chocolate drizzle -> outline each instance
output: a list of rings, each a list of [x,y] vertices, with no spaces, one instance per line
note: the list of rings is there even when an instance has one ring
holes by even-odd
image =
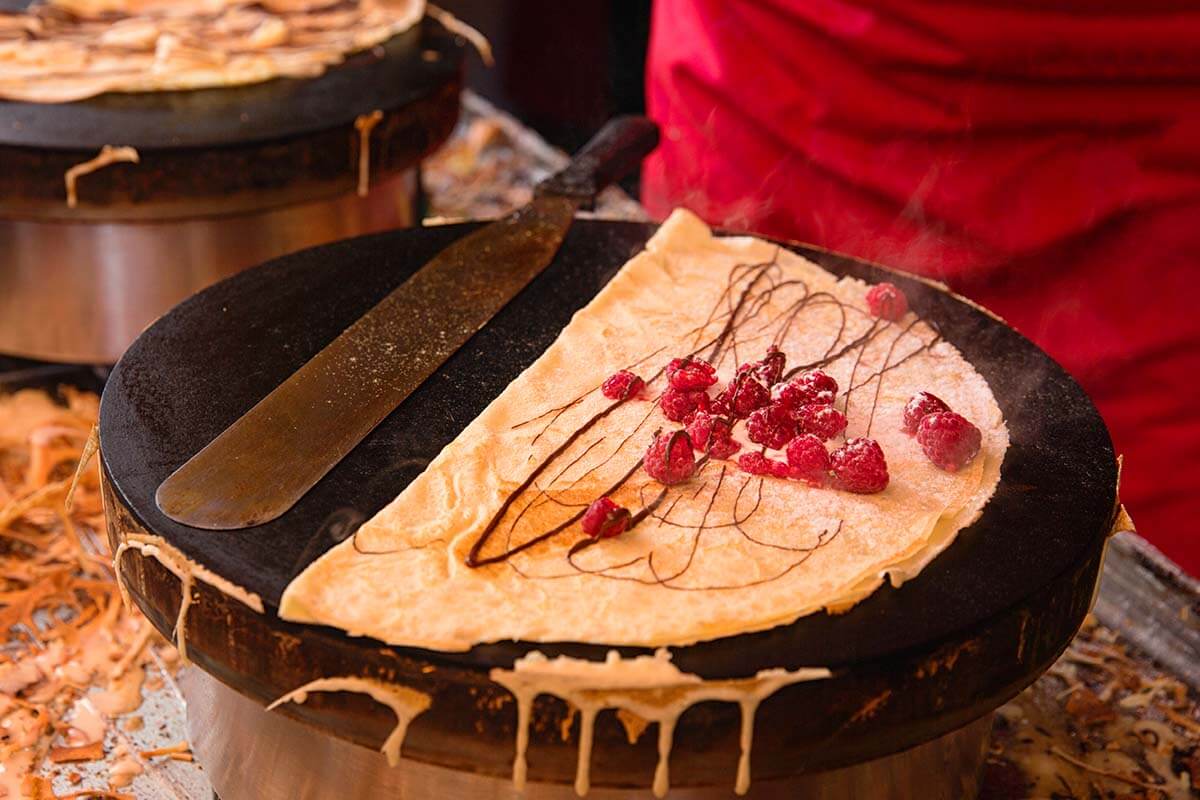
[[[702,454],[691,482],[664,487],[644,474],[639,457],[601,493],[571,495],[585,480],[612,463],[643,430],[655,412],[663,389],[664,366],[646,379],[646,390],[659,392],[635,426],[609,451],[571,480],[564,477],[604,445],[608,437],[599,436],[568,459],[569,451],[603,420],[635,398],[612,400],[568,433],[546,456],[538,457],[529,475],[509,494],[470,547],[464,561],[471,569],[504,563],[528,579],[554,579],[589,574],[685,591],[739,589],[778,579],[797,568],[840,535],[843,523],[837,522],[804,543],[767,541],[749,534],[744,527],[761,507],[765,478],[741,474],[730,463],[712,460]],[[920,319],[901,325],[873,318],[865,309],[846,303],[828,291],[813,292],[804,280],[784,279],[776,251],[770,261],[736,264],[727,276],[726,285],[702,324],[680,336],[688,345],[664,345],[624,368],[629,370],[682,353],[683,357],[702,357],[717,367],[739,364],[739,352],[752,345],[781,347],[807,311],[832,305],[838,314],[837,329],[818,359],[793,367],[783,375],[785,380],[804,370],[826,367],[848,357],[854,358],[850,379],[841,394],[848,417],[857,392],[875,383],[865,429],[870,434],[885,374],[936,345],[940,334],[925,342],[914,330]],[[565,549],[565,561],[570,570],[546,574],[528,574],[512,558],[570,531],[583,515],[590,501],[623,489],[635,492],[639,507],[632,513],[631,529],[653,519],[656,526],[691,531],[682,563],[664,571],[653,550],[643,555],[600,566],[580,562],[585,552],[600,552],[606,540],[582,537]],[[774,575],[762,576],[752,581],[718,585],[691,585],[684,580],[699,552],[706,533],[730,528],[756,546],[793,553],[797,556]],[[591,402],[599,393],[599,385],[573,399],[513,426],[519,428],[542,422],[530,448],[544,438],[566,414]],[[568,516],[552,526],[518,538],[518,528],[531,511],[550,505],[561,507]],[[857,374],[869,348],[892,331],[881,365],[863,379]],[[730,519],[712,519],[713,510],[722,491],[735,491]],[[687,507],[704,502],[700,520],[686,523],[671,519],[682,500]],[[852,317],[871,321],[866,331],[845,342]],[[782,310],[765,313],[785,292],[789,297]],[[498,529],[512,515],[499,547],[493,546]],[[563,459],[566,463],[544,484],[538,481]],[[537,493],[517,511],[519,501],[532,492]],[[906,339],[916,340],[913,349],[903,346]],[[644,574],[629,574],[640,564]],[[715,324],[720,326],[714,335],[707,333]]]

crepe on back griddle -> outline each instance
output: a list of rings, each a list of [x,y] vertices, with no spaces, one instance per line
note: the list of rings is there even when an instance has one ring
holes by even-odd
[[[554,529],[633,471],[612,498],[636,512],[663,488],[636,465],[657,429],[675,429],[653,402],[666,384],[659,374],[641,400],[628,401],[563,447],[595,415],[613,404],[598,389],[605,376],[627,366],[649,380],[666,362],[716,338],[729,316],[732,298],[751,290],[732,340],[715,362],[724,385],[740,363],[759,358],[785,325],[790,310],[801,307],[780,343],[791,368],[835,354],[872,329],[862,281],[839,278],[775,244],[748,237],[717,238],[695,215],[677,210],[649,242],[569,324],[549,349],[511,384],[391,504],[306,569],[285,589],[280,612],[284,619],[325,624],[394,644],[453,651],[496,640],[561,641],[647,646],[680,645],[777,626],[825,608],[844,609],[871,593],[889,573],[896,582],[917,573],[978,515],[997,485],[1009,434],[988,384],[957,351],[911,314],[898,322],[882,324],[864,347],[849,349],[825,368],[843,389],[836,406],[847,411],[850,437],[870,434],[886,453],[892,481],[882,494],[863,495],[746,474],[732,461],[711,460],[688,482],[670,487],[654,514],[630,531],[572,554],[570,548],[585,537],[578,523],[497,563],[471,568],[466,556],[510,497],[513,501],[480,550],[480,558],[496,557]],[[980,456],[956,474],[936,468],[901,428],[902,408],[912,393],[931,390],[982,429]],[[562,449],[531,482],[534,470],[558,449]]]
[[[50,0],[22,13],[0,15],[0,98],[29,102],[52,103],[72,102],[107,92],[147,92],[236,86],[283,77],[314,78],[352,53],[372,47],[415,25],[426,12],[425,0],[267,0],[261,3],[244,0],[205,0],[199,3],[181,3],[168,0]]]

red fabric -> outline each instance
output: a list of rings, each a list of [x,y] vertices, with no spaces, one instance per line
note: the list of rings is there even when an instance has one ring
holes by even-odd
[[[1200,570],[1200,312],[1200,9],[1189,0],[1033,0],[992,3],[898,0],[656,0],[648,77],[649,110],[663,128],[663,143],[643,172],[643,200],[658,217],[682,204],[716,224],[807,241],[940,279],[997,312],[1049,352],[1080,380],[1103,412],[1125,464],[1121,494],[1140,532],[1194,574]]]

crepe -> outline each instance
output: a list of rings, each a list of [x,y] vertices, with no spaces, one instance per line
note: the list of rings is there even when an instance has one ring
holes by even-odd
[[[880,323],[866,312],[866,283],[837,277],[775,244],[748,237],[717,237],[692,213],[677,210],[648,243],[568,325],[548,350],[512,383],[393,502],[301,573],[284,591],[279,614],[286,620],[324,624],[391,643],[454,652],[497,640],[566,641],[654,647],[687,644],[781,625],[823,609],[843,610],[873,592],[890,573],[897,582],[917,573],[977,517],[997,485],[1009,434],[986,380],[955,349],[911,313],[896,323]],[[655,431],[677,429],[653,403],[665,385],[661,366],[714,340],[732,318],[733,336],[714,361],[724,385],[740,363],[758,358],[776,340],[792,367],[821,362],[842,388],[836,404],[850,418],[846,435],[874,437],[886,454],[892,480],[882,493],[866,495],[746,474],[733,461],[708,460],[694,478],[667,489],[653,513],[629,532],[571,551],[586,536],[571,517],[605,493],[636,513],[664,490],[638,464]],[[903,406],[911,394],[931,390],[982,430],[980,455],[957,473],[936,468],[901,426]],[[627,367],[648,380],[645,398],[614,405],[598,389],[606,376]],[[484,566],[467,566],[473,546],[477,553]]]
[[[245,0],[212,0],[183,4],[166,0],[51,0],[20,14],[0,14],[0,98],[43,103],[71,102],[107,92],[143,92],[224,87],[260,82],[280,77],[315,77],[344,59],[347,54],[370,48],[415,25],[426,12],[425,0],[268,0],[254,4]]]

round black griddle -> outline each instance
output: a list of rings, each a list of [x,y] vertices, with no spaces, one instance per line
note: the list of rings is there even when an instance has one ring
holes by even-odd
[[[196,214],[212,203],[228,214],[252,198],[277,204],[323,198],[353,188],[357,155],[356,117],[381,109],[386,115],[372,133],[372,175],[386,175],[412,164],[442,142],[456,121],[465,43],[434,20],[427,18],[379,46],[352,55],[313,79],[282,78],[249,85],[186,91],[105,94],[72,103],[47,104],[0,101],[0,216],[53,216],[71,218],[138,216],[133,210]],[[89,159],[105,144],[135,146],[142,157],[139,166],[113,165],[79,182],[80,208],[67,211],[63,202],[63,172],[73,165]]]
[[[297,253],[225,281],[179,305],[136,341],[112,373],[101,406],[102,457],[110,506],[110,539],[133,530],[158,534],[202,565],[264,598],[268,613],[260,616],[200,583],[188,626],[189,651],[201,666],[243,693],[266,702],[316,677],[361,673],[400,681],[434,694],[433,707],[414,722],[405,747],[406,756],[498,775],[510,769],[515,711],[504,690],[486,680],[487,668],[506,667],[530,649],[599,659],[609,648],[594,645],[497,643],[454,654],[395,648],[330,629],[282,623],[274,614],[282,589],[301,570],[397,495],[447,443],[554,340],[560,330],[656,229],[648,224],[577,221],[554,263],[399,408],[286,516],[257,528],[231,532],[199,531],[167,520],[154,505],[154,491],[163,479],[436,252],[475,226],[457,225],[369,236]],[[843,615],[812,614],[789,626],[672,649],[677,666],[707,678],[743,677],[771,667],[830,666],[836,674],[832,680],[789,687],[762,705],[755,741],[755,775],[766,776],[845,765],[899,750],[957,728],[991,710],[1032,681],[1067,645],[1089,607],[1116,503],[1116,463],[1106,428],[1079,385],[1033,344],[985,312],[923,282],[838,255],[787,245],[835,273],[901,284],[919,315],[934,320],[989,382],[1008,421],[1012,443],[1002,466],[1002,482],[980,519],[918,577],[897,590],[885,587]],[[671,765],[692,761],[692,776],[727,780],[726,747],[736,759],[737,709],[708,703],[683,716]],[[390,712],[357,697],[315,698],[286,712],[366,745],[378,746],[390,728]],[[530,779],[571,780],[576,744],[563,742],[555,725],[567,711],[548,697],[536,705]],[[179,583],[155,562],[129,552],[121,565],[141,606],[168,636],[179,604]],[[616,721],[600,719],[594,781],[629,780],[630,770],[653,771],[653,736],[631,749]],[[604,759],[608,747],[620,748],[621,758]]]

